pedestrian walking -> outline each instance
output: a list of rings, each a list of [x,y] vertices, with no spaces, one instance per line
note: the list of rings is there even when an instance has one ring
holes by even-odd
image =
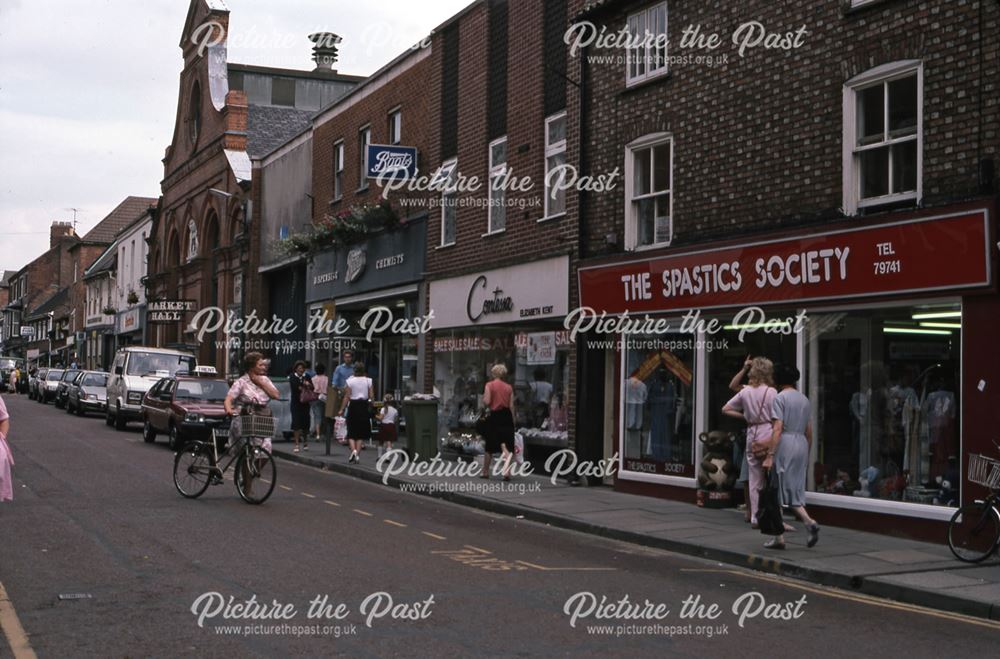
[[[513,395],[513,388],[502,379],[508,374],[504,364],[495,364],[491,370],[492,379],[485,386],[483,396],[483,405],[489,409],[489,415],[484,428],[485,451],[482,478],[489,478],[492,458],[495,453],[502,452],[503,468],[503,479],[509,482],[511,465],[515,443],[514,424],[515,405]]]
[[[326,369],[324,364],[317,364],[315,370],[315,374],[311,379],[311,383],[312,389],[316,396],[316,399],[310,403],[310,407],[312,426],[312,433],[315,441],[319,441],[324,420],[329,384],[329,378],[325,375]]]
[[[398,435],[397,424],[399,416],[398,411],[395,406],[394,397],[390,394],[385,394],[383,401],[383,406],[377,417],[379,424],[378,439],[380,443],[378,455],[380,457],[393,449],[393,442],[396,441]]]
[[[339,416],[343,401],[345,398],[344,393],[346,386],[347,379],[353,376],[353,354],[350,350],[342,352],[342,363],[335,368],[331,376],[326,409],[326,417],[333,418]]]
[[[12,481],[11,468],[14,464],[13,457],[7,439],[10,429],[10,423],[8,411],[1,395],[0,398],[0,502],[12,500],[13,488]]]
[[[762,465],[765,470],[773,468],[777,476],[782,507],[789,507],[806,526],[808,531],[807,547],[813,547],[818,541],[819,525],[809,516],[805,506],[805,492],[806,478],[812,440],[811,413],[811,402],[795,388],[800,376],[798,369],[788,364],[780,364],[774,368],[774,379],[779,391],[773,402],[771,415],[773,424],[771,444]],[[764,545],[767,549],[785,549],[784,533],[775,537]]]
[[[352,376],[346,380],[345,393],[341,407],[340,414],[346,414],[348,443],[351,450],[349,462],[356,463],[360,462],[359,453],[362,449],[363,442],[371,439],[371,417],[370,406],[373,395],[371,378],[367,377],[364,363],[354,363]]]
[[[741,468],[741,480],[747,481],[748,519],[753,528],[757,528],[758,491],[764,484],[763,459],[769,449],[772,432],[771,409],[777,393],[773,386],[773,364],[767,357],[748,357],[741,370],[735,375],[730,384],[730,388],[737,392],[722,408],[722,413],[728,416],[745,420],[747,424],[744,460],[747,470],[745,479]],[[748,385],[741,384],[744,377],[748,377]]]
[[[290,395],[291,428],[293,435],[294,446],[293,452],[297,453],[300,449],[300,438],[304,443],[302,449],[308,451],[309,415],[309,403],[302,400],[303,390],[311,391],[311,384],[305,376],[305,362],[300,360],[295,362],[289,377]]]

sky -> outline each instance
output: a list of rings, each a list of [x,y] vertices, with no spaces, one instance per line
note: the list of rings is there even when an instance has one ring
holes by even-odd
[[[163,174],[162,157],[172,137],[182,59],[179,44],[188,6],[188,0],[0,0],[0,270],[17,270],[48,249],[49,227],[54,220],[75,221],[79,236],[91,229],[128,195],[158,197]],[[229,62],[312,70],[311,47],[307,34],[331,30],[342,37],[336,69],[343,74],[370,75],[472,1],[468,0],[381,0],[377,3],[337,0],[224,0],[230,11]]]

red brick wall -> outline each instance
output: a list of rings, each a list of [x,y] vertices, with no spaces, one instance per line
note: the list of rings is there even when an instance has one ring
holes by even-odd
[[[725,42],[715,53],[729,53],[726,66],[674,65],[670,77],[626,91],[624,65],[594,64],[588,70],[588,106],[592,121],[587,145],[592,171],[601,172],[624,166],[624,144],[649,132],[664,131],[674,134],[674,245],[708,241],[732,234],[829,221],[842,216],[842,88],[847,79],[878,65],[904,59],[924,61],[924,205],[939,205],[977,195],[977,147],[981,140],[982,156],[997,159],[1000,100],[998,93],[1000,7],[994,2],[928,2],[901,0],[881,2],[865,10],[842,14],[842,2],[669,2],[669,29],[671,55],[707,52],[677,48],[684,26],[701,24],[704,32],[718,32]],[[590,256],[620,251],[624,229],[624,188],[622,184],[611,194],[593,195],[585,221]],[[737,25],[754,19],[776,31],[794,31],[804,24],[809,32],[802,47],[792,51],[755,49],[741,59],[728,39]],[[622,28],[627,12],[645,4],[632,3],[616,13],[592,19],[612,32]],[[980,4],[982,8],[983,67],[980,71],[977,43]],[[618,234],[618,248],[605,247],[606,234]]]

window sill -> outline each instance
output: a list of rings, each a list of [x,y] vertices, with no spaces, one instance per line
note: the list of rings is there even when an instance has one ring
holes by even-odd
[[[343,195],[341,195],[330,200],[328,206],[332,207],[339,204],[343,199]]]
[[[873,8],[880,7],[886,4],[889,0],[874,0],[860,4],[854,5],[851,0],[841,0],[841,14],[846,17],[861,13]]]
[[[359,194],[367,192],[369,189],[369,187],[366,183],[365,185],[355,190],[355,194]]]
[[[671,242],[667,242],[657,243],[648,245],[634,246],[628,249],[627,251],[636,252],[643,252],[656,250],[666,248],[670,246]]]
[[[455,241],[437,246],[433,249],[437,250],[440,250],[453,247],[458,243],[454,242]]]
[[[621,96],[630,92],[672,79],[672,70],[668,68],[665,72],[650,76],[643,79],[630,82],[626,81],[625,87],[620,93]]]
[[[903,193],[901,194],[889,195],[881,197],[866,199],[858,199],[856,208],[860,211],[872,209],[876,209],[881,207],[895,204],[911,202],[916,205],[919,205],[918,193]]]
[[[566,213],[565,211],[554,215],[545,216],[535,221],[538,223],[542,223],[554,220],[565,218]]]
[[[485,238],[502,234],[506,232],[505,228],[500,229],[493,231],[489,231],[481,235],[482,238]]]

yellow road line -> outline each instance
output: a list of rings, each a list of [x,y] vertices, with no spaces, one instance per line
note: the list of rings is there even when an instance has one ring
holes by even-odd
[[[27,635],[20,622],[13,605],[9,598],[5,587],[0,582],[0,625],[11,649],[15,659],[37,659],[36,655],[30,645]]]
[[[292,490],[292,488],[284,485],[279,485],[279,487],[285,490],[290,491]]]
[[[374,514],[358,509],[353,509],[353,511],[357,513],[365,516],[372,517],[373,515]]]
[[[606,567],[547,567],[528,562],[527,561],[517,560],[516,563],[542,571],[614,571],[618,568]]]
[[[766,581],[823,595],[831,598],[840,599],[891,609],[909,612],[981,626],[993,629],[1000,630],[1000,623],[927,608],[922,606],[886,600],[876,597],[858,593],[851,593],[834,589],[827,590],[799,582],[793,579],[776,576],[742,572],[738,570],[681,568],[682,572],[724,573]]]
[[[383,521],[388,524],[396,526],[402,528],[406,528],[407,526],[406,524],[400,523],[393,520],[388,519],[384,519]]]
[[[316,498],[316,496],[312,494],[305,492],[301,492],[302,496],[304,496],[310,498]]]
[[[325,503],[332,506],[339,507],[340,507],[340,504],[330,500],[324,500],[324,504]]]
[[[484,549],[469,545],[464,545],[465,548],[469,549],[485,554],[490,554],[493,553],[489,551]]]
[[[423,534],[432,538],[439,540],[446,540],[446,537],[435,534],[430,532],[424,531],[422,531]]]

